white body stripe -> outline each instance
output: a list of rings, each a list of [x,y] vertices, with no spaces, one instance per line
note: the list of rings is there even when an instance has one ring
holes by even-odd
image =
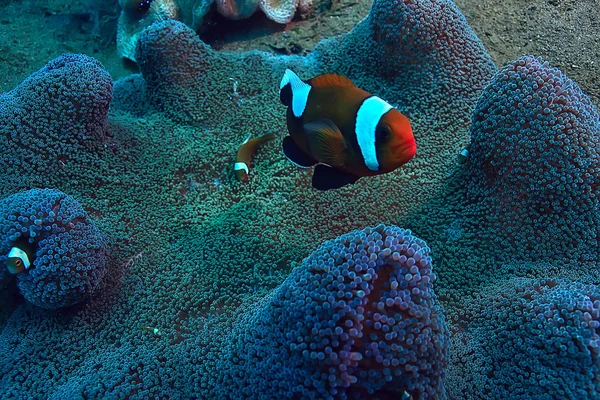
[[[393,107],[383,100],[375,96],[372,96],[364,101],[357,113],[355,130],[358,143],[362,153],[365,164],[370,170],[379,171],[379,163],[377,157],[375,144],[376,140],[375,134],[377,125],[383,115],[390,111]]]
[[[307,104],[309,93],[311,89],[311,86],[301,80],[293,71],[286,69],[285,73],[281,81],[280,86],[280,90],[289,83],[291,85],[292,95],[292,110],[294,115],[298,118],[302,116]]]
[[[234,171],[244,170],[247,173],[245,174],[249,174],[249,169],[246,163],[242,162],[236,162],[234,166]]]
[[[20,258],[22,261],[24,265],[25,269],[29,269],[30,265],[30,261],[26,253],[22,250],[16,247],[12,247],[8,255],[8,258]]]

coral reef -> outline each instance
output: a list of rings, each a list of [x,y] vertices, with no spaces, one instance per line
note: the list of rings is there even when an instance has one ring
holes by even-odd
[[[281,285],[255,308],[241,317],[224,341],[223,353],[216,353],[216,371],[206,371],[206,375],[219,374],[215,388],[208,391],[212,396],[240,398],[374,398],[380,395],[402,397],[405,391],[415,398],[428,399],[446,399],[443,380],[447,357],[448,339],[444,319],[433,292],[434,275],[427,245],[406,230],[381,225],[377,227],[352,232],[325,243],[297,267]],[[286,343],[280,347],[272,343]]]
[[[138,37],[143,30],[154,22],[168,20],[179,20],[184,22],[193,29],[196,30],[200,28],[204,15],[208,12],[213,0],[118,0],[122,10],[118,20],[117,33],[117,51],[123,57],[135,61],[135,50]]]
[[[47,189],[33,189],[7,197],[0,202],[0,262],[4,263],[11,247],[18,241],[27,241],[26,245],[34,248],[35,258],[28,270],[17,275],[17,283],[20,292],[27,301],[37,306],[50,309],[70,306],[86,299],[99,285],[105,274],[107,258],[104,239],[96,226],[89,219],[78,202],[71,197],[57,190]]]
[[[98,64],[78,55],[59,59],[78,60],[50,74],[40,71],[0,99],[0,140],[11,152],[0,155],[3,197],[31,187],[54,187],[77,198],[102,231],[110,232],[116,247],[109,253],[110,288],[78,306],[49,316],[25,304],[17,304],[0,336],[0,397],[64,397],[66,393],[98,398],[209,398],[208,392],[262,396],[264,386],[282,392],[292,380],[294,393],[351,397],[396,395],[402,390],[431,398],[440,393],[446,357],[441,316],[435,307],[443,306],[450,334],[446,389],[448,398],[474,398],[497,393],[516,399],[552,397],[552,389],[563,384],[563,392],[584,399],[597,398],[593,331],[598,266],[597,153],[598,115],[576,84],[536,58],[519,59],[499,72],[455,5],[447,0],[376,0],[368,17],[347,34],[321,42],[307,57],[280,57],[258,52],[225,55],[208,48],[183,21],[157,21],[140,35],[136,54],[141,73],[115,83],[108,122],[106,118],[111,82]],[[316,193],[310,189],[310,171],[297,170],[280,154],[280,137],[265,145],[254,160],[253,177],[245,186],[234,179],[231,169],[237,147],[246,136],[285,132],[285,111],[278,101],[278,82],[287,67],[306,79],[323,72],[344,73],[360,87],[388,101],[410,119],[419,149],[415,158],[396,173],[362,180],[341,190]],[[330,293],[326,285],[328,273],[314,268],[329,265],[318,257],[350,243],[328,242],[308,261],[301,261],[326,240],[380,223],[408,228],[432,250],[421,274],[434,267],[436,304],[425,300],[432,288],[411,295],[430,311],[431,331],[420,331],[424,339],[439,338],[440,347],[423,349],[407,342],[401,348],[386,347],[386,333],[364,323],[372,353],[351,335],[360,332],[356,321],[329,329],[312,318],[326,303],[315,297]],[[335,335],[346,338],[348,349],[330,352],[350,362],[345,371],[332,361],[316,381],[316,364]],[[512,368],[501,354],[507,346],[523,365],[553,379],[553,384],[529,389],[532,376]],[[234,393],[228,389],[255,379],[260,368],[277,369],[263,360],[279,353],[292,365]],[[342,288],[350,303],[335,310],[348,315],[359,312],[358,299],[389,299],[385,291],[362,297]],[[64,150],[71,157],[58,168],[43,168],[47,148]],[[529,364],[517,356],[538,345],[554,363]],[[271,326],[270,320],[290,321],[287,305],[307,321],[306,326]],[[553,372],[575,365],[588,370],[568,382]],[[498,335],[502,326],[526,326],[523,337]],[[490,363],[473,371],[472,350],[480,351]],[[538,317],[547,310],[568,310],[563,320]],[[458,164],[457,155],[471,141],[468,164]],[[424,357],[405,361],[397,352],[421,352]],[[34,88],[53,88],[48,93],[66,93],[57,101]],[[334,258],[332,265],[350,274],[358,264],[345,266]],[[396,385],[383,382],[405,364]],[[380,250],[399,270],[409,265]],[[408,237],[407,231],[392,229],[377,234]],[[526,280],[523,292],[517,282],[501,283],[516,275]],[[307,354],[298,339],[286,335],[293,331],[307,340]],[[20,147],[13,135],[37,138]],[[463,385],[458,381],[465,370],[474,377]],[[559,215],[545,212],[548,204],[564,212]],[[509,375],[513,387],[497,387]],[[414,281],[398,274],[397,285]],[[560,348],[570,338],[580,346]],[[310,302],[291,297],[311,293]],[[139,327],[156,326],[160,336]],[[506,318],[507,309],[524,313]],[[439,363],[421,373],[431,359]],[[366,322],[372,309],[362,307]],[[85,138],[68,143],[66,137]]]
[[[176,20],[182,22],[194,31],[198,31],[201,27],[204,18],[213,3],[213,0],[118,0],[122,10],[118,21],[117,36],[117,50],[120,56],[135,61],[137,57],[135,50],[141,33],[155,22],[169,20]],[[216,0],[216,9],[222,15],[233,20],[249,18],[258,8],[271,20],[281,24],[285,24],[291,21],[297,11],[306,14],[312,9],[313,0]]]

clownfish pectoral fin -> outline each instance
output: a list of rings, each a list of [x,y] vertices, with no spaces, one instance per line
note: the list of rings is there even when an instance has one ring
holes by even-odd
[[[291,136],[286,136],[283,140],[282,146],[284,154],[288,159],[292,163],[301,168],[307,168],[312,166],[318,162],[308,155],[298,147],[294,141]]]
[[[346,185],[355,183],[359,177],[330,167],[323,164],[318,164],[315,168],[312,180],[312,186],[316,189],[323,191],[340,188]]]
[[[322,119],[311,122],[304,125],[304,130],[308,140],[308,145],[310,154],[323,163],[336,167],[344,165],[345,154],[347,150],[347,146],[342,134],[338,127],[330,119]]]

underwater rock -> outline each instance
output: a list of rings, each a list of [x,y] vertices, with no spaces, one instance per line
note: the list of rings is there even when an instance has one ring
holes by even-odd
[[[393,226],[380,226],[352,232],[325,243],[296,268],[281,286],[240,319],[225,340],[223,353],[217,355],[216,368],[218,375],[217,386],[211,394],[220,397],[264,399],[287,398],[321,399],[326,398],[352,399],[384,397],[401,399],[405,391],[417,399],[445,399],[444,371],[448,361],[448,337],[443,314],[433,290],[435,278],[427,245],[406,230]]]
[[[55,189],[33,189],[7,197],[0,202],[0,262],[3,268],[10,250],[17,245],[30,249],[34,257],[27,269],[16,275],[18,288],[27,301],[37,306],[49,309],[65,307],[81,302],[91,295],[105,276],[107,259],[104,239],[97,227],[88,217],[79,203],[69,196]]]

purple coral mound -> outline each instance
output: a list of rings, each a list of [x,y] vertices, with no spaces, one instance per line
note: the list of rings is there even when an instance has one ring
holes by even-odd
[[[192,120],[202,120],[206,111],[202,106],[208,93],[215,93],[212,87],[203,85],[206,81],[205,73],[211,66],[212,55],[209,46],[200,40],[195,32],[182,23],[174,20],[169,20],[155,23],[141,32],[136,52],[136,58],[145,81],[150,105],[155,109],[164,112],[172,118],[177,119],[188,118]]]
[[[478,392],[472,394],[474,398],[549,399],[563,398],[582,399],[597,399],[600,395],[600,294],[598,286],[572,282],[568,280],[540,279],[513,279],[481,294],[481,298],[464,311],[469,331],[461,334],[456,343],[468,343],[468,346],[456,348],[457,361],[469,366],[469,373],[460,376],[461,384]]]
[[[70,159],[76,159],[80,152],[96,148],[103,143],[106,133],[105,125],[111,99],[112,83],[110,76],[96,59],[80,54],[64,54],[49,62],[45,67],[34,73],[13,90],[0,95],[0,144],[4,148],[17,150],[25,154],[16,157],[12,155],[1,161],[7,172],[22,175],[24,171],[36,170],[42,172],[49,168],[56,168],[59,161],[66,162]]]
[[[599,206],[600,160],[600,115],[589,99],[574,82],[557,69],[537,58],[529,56],[519,59],[503,68],[484,91],[473,113],[469,175],[473,177],[469,189],[475,201],[484,201],[497,210],[496,214],[502,221],[502,228],[511,236],[515,235],[515,242],[528,237],[528,242],[552,243],[553,238],[560,237],[563,243],[566,239],[573,245],[580,243],[596,243],[600,225],[596,210]],[[548,255],[545,248],[536,253]]]
[[[447,106],[451,97],[452,109],[469,107],[470,96],[477,95],[496,69],[487,52],[468,24],[465,18],[452,1],[438,0],[409,1],[403,0],[383,0],[374,2],[369,15],[350,34],[322,42],[315,50],[318,60],[333,71],[355,77],[372,76],[371,80],[390,80],[398,83],[395,91],[404,96],[414,97],[425,102],[425,107]],[[416,96],[410,93],[402,94],[405,89],[419,92]],[[332,45],[332,41],[339,41],[338,45]],[[439,93],[445,94],[439,98]]]
[[[104,239],[100,232],[75,199],[55,189],[33,189],[7,197],[0,202],[0,263],[4,264],[7,255],[16,242],[25,242],[35,250],[35,259],[29,269],[17,275],[17,284],[21,293],[28,302],[40,307],[51,309],[69,306],[81,302],[95,290],[105,275],[107,259]]]
[[[392,1],[375,1],[369,14],[369,45],[375,48],[375,52],[365,52],[364,56],[371,57],[377,56],[380,60],[373,60],[383,74],[387,76],[402,73],[402,66],[428,64],[451,66],[459,74],[455,78],[465,78],[469,75],[478,75],[479,70],[488,67],[489,63],[473,63],[468,66],[477,70],[461,70],[459,66],[465,63],[465,56],[475,57],[487,61],[488,56],[479,40],[464,40],[476,38],[465,18],[453,2],[434,0],[414,1],[392,0]]]
[[[232,341],[222,362],[226,371],[222,386],[242,398],[374,398],[395,396],[400,399],[405,391],[418,399],[442,399],[446,397],[443,380],[448,358],[448,338],[443,314],[436,301],[430,251],[425,242],[413,236],[410,231],[393,226],[380,226],[352,232],[324,244],[303,262],[270,297],[263,307],[243,318],[228,340]]]

